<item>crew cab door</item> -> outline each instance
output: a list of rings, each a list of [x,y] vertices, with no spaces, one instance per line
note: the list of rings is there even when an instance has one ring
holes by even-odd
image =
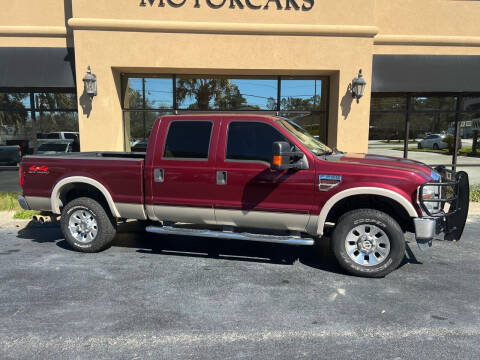
[[[293,140],[288,138],[287,133],[274,125],[273,121],[259,119],[242,121],[241,118],[229,119],[224,118],[222,122],[220,140],[217,155],[217,168],[215,200],[215,215],[218,224],[242,227],[265,228],[305,231],[312,209],[314,190],[315,171],[312,160],[308,170],[272,170],[269,165],[272,158],[272,146],[274,141],[287,141],[293,144]]]
[[[193,119],[183,116],[179,118],[169,118],[163,119],[158,133],[152,165],[147,171],[151,171],[151,199],[147,205],[147,211],[159,220],[183,222],[190,222],[200,224],[215,224],[213,201],[216,185],[215,160],[219,126],[219,122],[212,120],[212,118],[195,116]]]

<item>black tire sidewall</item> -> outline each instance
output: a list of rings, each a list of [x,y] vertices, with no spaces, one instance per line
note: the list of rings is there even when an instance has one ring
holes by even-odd
[[[77,198],[66,205],[62,211],[62,214],[60,222],[61,228],[66,240],[72,248],[79,251],[86,252],[95,252],[100,251],[109,246],[115,235],[115,231],[114,220],[96,200],[88,198]],[[73,237],[69,229],[69,223],[71,215],[78,210],[85,210],[92,214],[97,223],[97,234],[94,240],[88,243],[82,243]]]
[[[359,209],[348,212],[340,218],[332,234],[332,249],[340,265],[349,273],[356,276],[373,277],[382,277],[394,270],[399,266],[405,255],[405,240],[403,232],[397,222],[388,215],[378,210],[364,209]],[[350,232],[352,228],[362,224],[368,224],[377,226],[385,232],[389,239],[390,243],[390,252],[385,261],[380,264],[373,266],[363,266],[354,262],[346,252],[345,243],[346,236]]]

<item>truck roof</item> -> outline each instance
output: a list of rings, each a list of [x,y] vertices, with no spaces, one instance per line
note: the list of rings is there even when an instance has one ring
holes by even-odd
[[[243,120],[252,120],[265,119],[274,120],[280,117],[273,115],[268,115],[247,113],[243,114],[235,113],[214,113],[206,112],[204,113],[199,113],[177,114],[165,115],[158,117],[161,119],[173,119],[171,118],[180,119],[188,119],[192,120],[199,119],[205,120],[205,117],[214,118],[224,117],[235,118],[240,118]]]

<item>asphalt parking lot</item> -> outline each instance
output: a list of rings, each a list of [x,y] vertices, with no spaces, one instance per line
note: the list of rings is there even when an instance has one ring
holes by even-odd
[[[431,252],[423,253],[411,242],[404,264],[395,272],[382,279],[355,278],[344,274],[329,255],[328,247],[323,247],[320,255],[315,255],[312,248],[300,248],[256,243],[167,236],[148,236],[124,226],[111,248],[99,254],[82,254],[70,250],[56,226],[0,229],[0,359],[48,358],[53,359],[138,359],[142,358],[183,359],[301,359],[348,359],[357,358],[380,359],[480,359],[480,268],[478,260],[480,251],[480,217],[470,217],[463,240],[454,244],[436,240]]]

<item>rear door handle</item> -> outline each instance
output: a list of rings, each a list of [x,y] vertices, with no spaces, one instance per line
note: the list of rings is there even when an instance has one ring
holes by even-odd
[[[154,181],[157,182],[164,182],[164,170],[159,168],[155,168],[157,169],[154,169]]]
[[[217,171],[217,177],[216,175],[217,181],[217,185],[226,185],[227,183],[227,172],[225,171]]]

